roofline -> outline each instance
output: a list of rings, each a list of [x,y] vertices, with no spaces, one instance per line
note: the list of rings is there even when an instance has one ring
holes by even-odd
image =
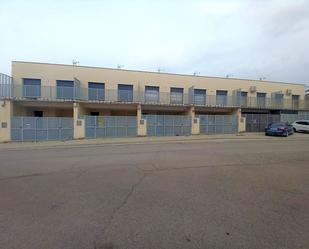
[[[230,78],[213,76],[195,75],[183,74],[177,73],[159,72],[149,71],[137,70],[123,69],[104,67],[92,66],[88,66],[74,65],[74,68],[75,67],[88,68],[101,69],[119,71],[131,72],[144,73],[158,74],[158,75],[162,74],[174,76],[193,77],[218,79],[233,80],[237,80],[259,82],[281,84],[299,85],[307,87],[305,83],[284,82],[278,81],[257,80],[253,79],[237,78]],[[24,63],[35,64],[48,65],[63,66],[67,66],[72,67],[73,65],[68,64],[54,63],[37,62],[27,61],[17,61],[13,60],[12,63]]]

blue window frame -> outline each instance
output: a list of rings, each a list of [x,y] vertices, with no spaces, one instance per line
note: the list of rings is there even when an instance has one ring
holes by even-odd
[[[173,87],[170,90],[170,100],[171,104],[183,104],[183,90],[185,89],[181,88],[177,88]]]
[[[217,105],[221,105],[226,106],[227,104],[227,95],[228,91],[226,90],[217,90],[216,93],[216,103]]]
[[[194,89],[194,104],[197,105],[206,105],[206,90],[204,89]]]
[[[30,98],[37,98],[41,97],[41,79],[34,79],[24,78],[23,81],[23,97]]]
[[[133,85],[123,84],[118,84],[118,101],[123,102],[132,102],[133,100]]]
[[[57,98],[60,99],[74,99],[74,81],[62,80],[58,80],[56,81],[57,87]]]
[[[155,86],[145,86],[145,102],[148,103],[158,103],[159,101],[159,87]]]
[[[257,106],[260,107],[265,107],[266,105],[266,93],[257,93]]]
[[[88,82],[88,98],[89,100],[104,101],[105,97],[105,85],[104,83]]]

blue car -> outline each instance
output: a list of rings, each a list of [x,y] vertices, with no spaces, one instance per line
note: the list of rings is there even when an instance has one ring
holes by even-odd
[[[293,134],[293,127],[287,123],[282,123],[283,122],[279,123],[272,123],[268,125],[265,129],[265,135],[275,135],[288,137],[289,135]]]

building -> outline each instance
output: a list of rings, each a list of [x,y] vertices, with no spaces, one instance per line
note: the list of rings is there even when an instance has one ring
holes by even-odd
[[[0,141],[24,141],[59,140],[104,137],[183,135],[189,135],[223,133],[234,133],[246,131],[262,131],[267,123],[273,121],[286,120],[290,121],[299,117],[309,117],[309,102],[305,97],[305,85],[253,80],[185,75],[178,74],[138,71],[70,65],[13,61],[12,66],[12,76],[0,75],[0,120],[1,124],[0,133]]]

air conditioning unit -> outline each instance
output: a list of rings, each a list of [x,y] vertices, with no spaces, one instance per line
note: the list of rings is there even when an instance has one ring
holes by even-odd
[[[255,86],[250,86],[250,92],[256,92],[257,91],[257,87]]]
[[[292,90],[290,89],[286,89],[286,93],[285,91],[286,95],[291,95],[292,94]]]

